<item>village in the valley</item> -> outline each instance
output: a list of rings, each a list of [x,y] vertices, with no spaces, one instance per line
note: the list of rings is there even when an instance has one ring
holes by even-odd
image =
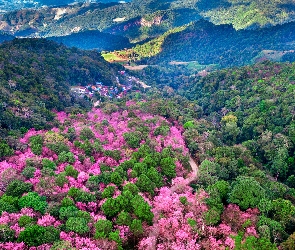
[[[85,96],[92,100],[97,99],[93,104],[95,106],[99,106],[100,102],[101,97],[113,99],[114,98],[120,99],[124,97],[127,93],[127,92],[131,91],[132,87],[136,85],[145,89],[152,87],[146,84],[139,79],[133,76],[131,76],[125,71],[117,71],[121,79],[125,79],[121,83],[118,76],[116,76],[116,86],[106,86],[101,82],[97,82],[94,84],[89,84],[85,86],[71,86],[71,92],[75,97],[84,98]],[[93,98],[99,96],[100,98]]]

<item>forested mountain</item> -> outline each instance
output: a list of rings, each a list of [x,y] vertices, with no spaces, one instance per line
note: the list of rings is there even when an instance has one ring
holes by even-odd
[[[122,36],[114,35],[108,33],[104,33],[99,31],[86,31],[84,32],[74,33],[70,35],[66,36],[56,37],[49,37],[48,39],[58,42],[70,47],[74,47],[85,50],[94,49],[100,51],[108,51],[119,50],[123,48],[128,48],[132,47],[132,46],[127,38]]]
[[[205,20],[201,20],[175,32],[172,32],[161,39],[157,38],[145,44],[136,46],[124,56],[128,58],[143,59],[144,63],[150,63],[154,64],[166,62],[177,61],[187,62],[188,61],[196,61],[200,64],[217,64],[222,67],[226,67],[250,64],[260,60],[267,59],[277,61],[292,60],[294,52],[294,45],[295,35],[294,30],[295,26],[295,22],[291,22],[286,24],[266,28],[262,28],[254,30],[236,30],[230,25],[215,25]]]
[[[246,1],[213,1],[193,0],[194,1],[163,0],[159,1],[151,0],[144,1],[135,0],[123,3],[106,1],[100,3],[96,2],[92,2],[69,4],[64,3],[63,5],[50,7],[27,9],[22,9],[9,12],[3,14],[0,23],[0,29],[12,35],[23,37],[53,37],[68,36],[64,39],[68,40],[70,35],[74,34],[75,39],[81,40],[84,39],[86,31],[98,31],[128,38],[130,42],[136,43],[157,37],[174,28],[198,21],[201,18],[206,19],[215,24],[226,24],[233,25],[233,29],[258,29],[286,23],[290,22],[294,20],[294,3],[288,0],[280,1],[262,1],[258,0]],[[104,37],[97,36],[98,40],[102,39],[101,43],[108,42],[112,43],[112,37],[104,35]],[[81,43],[76,44],[82,48]],[[129,46],[122,46],[122,49]]]
[[[113,85],[116,74],[120,67],[110,64],[103,60],[100,54],[94,51],[87,52],[69,48],[59,45],[52,41],[48,41],[44,39],[17,39],[10,42],[6,42],[0,46],[0,63],[1,67],[0,74],[0,101],[1,105],[0,112],[0,127],[1,133],[13,129],[18,129],[21,127],[29,128],[33,126],[40,128],[47,125],[54,118],[53,109],[59,110],[63,110],[67,107],[90,107],[89,101],[81,100],[75,100],[70,95],[70,86],[92,84],[98,81],[102,82],[106,85]]]

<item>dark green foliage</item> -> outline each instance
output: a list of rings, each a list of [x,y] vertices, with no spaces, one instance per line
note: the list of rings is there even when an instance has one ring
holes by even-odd
[[[69,197],[65,197],[61,202],[61,206],[64,207],[74,206],[75,204],[73,200]]]
[[[10,228],[8,225],[1,224],[0,227],[0,242],[13,242],[15,238],[15,231],[11,229]]]
[[[66,229],[67,231],[71,231],[80,234],[84,234],[88,232],[89,232],[88,221],[86,219],[78,217],[70,217],[66,222]]]
[[[172,178],[176,177],[176,169],[175,160],[173,158],[169,157],[165,158],[163,158],[160,163],[160,166],[162,170],[162,174],[166,176],[168,179],[172,179]]]
[[[104,203],[101,208],[104,213],[107,217],[113,217],[117,215],[120,211],[120,205],[117,198],[116,199],[112,198],[108,198]]]
[[[11,148],[9,146],[6,142],[0,141],[0,158],[7,156],[9,156],[13,154],[14,152],[15,151]]]
[[[159,172],[153,167],[152,167],[146,172],[146,176],[155,184],[157,188],[159,188],[163,186],[163,179]]]
[[[61,207],[59,211],[59,218],[62,220],[66,220],[71,217],[76,217],[78,213],[79,210],[74,206],[68,206],[66,207]]]
[[[33,225],[31,226],[26,227],[24,231],[20,232],[19,236],[17,240],[18,242],[22,242],[26,243],[28,246],[38,246],[47,243],[52,243],[60,239],[59,238],[60,231],[55,228],[52,226],[47,227],[43,227],[38,225]]]
[[[129,213],[124,211],[122,211],[118,216],[116,220],[116,224],[119,225],[125,225],[130,226],[132,221],[132,219]]]
[[[235,249],[240,250],[245,250],[249,249],[258,250],[276,250],[277,248],[275,244],[271,243],[269,239],[265,238],[257,238],[253,236],[250,236],[246,237],[245,241],[243,241],[243,236],[240,232],[240,234],[232,237],[235,239]]]
[[[131,160],[124,161],[124,162],[119,165],[124,169],[122,170],[125,170],[126,171],[131,168],[131,170],[136,162],[135,161],[131,159]]]
[[[168,126],[163,125],[165,126],[160,126],[156,128],[154,132],[154,136],[162,135],[163,136],[167,136],[168,132],[170,131],[170,127]]]
[[[143,234],[143,230],[142,223],[140,220],[134,219],[131,224],[130,227],[131,232],[136,236],[138,236],[142,234]]]
[[[238,205],[243,209],[245,210],[249,208],[253,208],[257,206],[258,205],[260,200],[265,197],[265,191],[255,179],[251,177],[244,177],[240,176],[242,177],[238,177],[236,181],[232,184],[232,188],[230,193],[229,194],[229,201],[230,203],[234,203]]]
[[[46,201],[46,197],[40,196],[35,192],[30,192],[26,195],[21,197],[19,200],[18,204],[20,208],[28,207],[32,208],[36,211],[40,212],[43,214],[45,213],[45,209],[46,209],[48,205]]]
[[[46,146],[57,154],[59,154],[63,152],[69,152],[70,150],[68,146],[63,142],[58,142],[54,143],[47,143]]]
[[[187,198],[184,196],[183,196],[179,198],[179,200],[183,205],[187,205],[188,203]]]
[[[64,184],[68,183],[68,179],[65,177],[67,176],[65,172],[62,172],[58,174],[55,179],[55,182],[57,186],[62,187],[64,186]]]
[[[0,53],[1,63],[6,66],[2,69],[1,82],[2,89],[0,96],[1,103],[5,103],[9,109],[0,109],[0,121],[1,133],[7,134],[11,130],[22,128],[22,132],[26,129],[34,127],[37,129],[49,128],[52,124],[55,114],[51,111],[55,109],[59,111],[66,108],[73,109],[73,104],[78,107],[77,110],[91,107],[90,102],[84,99],[75,98],[70,95],[70,85],[85,85],[89,83],[93,84],[97,81],[101,81],[106,85],[113,85],[113,74],[122,68],[117,65],[111,65],[102,58],[99,52],[91,51],[81,51],[74,48],[67,48],[54,42],[43,39],[16,39],[0,46]],[[24,111],[20,116],[13,109],[27,109],[30,114],[26,119]],[[33,151],[39,154],[41,149],[40,144],[34,144]],[[8,81],[15,83],[16,87],[9,88]]]
[[[1,196],[0,201],[0,213],[2,214],[3,211],[5,211],[9,213],[16,213],[18,210],[18,197],[8,196],[5,194]]]
[[[142,135],[138,132],[131,132],[127,133],[124,133],[123,136],[128,145],[132,148],[138,148],[142,139],[141,136]]]
[[[156,186],[145,174],[141,174],[138,179],[136,183],[136,185],[139,189],[139,190],[143,192],[147,192],[151,194],[152,195],[154,194],[154,190],[156,187]]]
[[[15,197],[19,197],[25,193],[31,191],[32,185],[33,184],[23,182],[19,180],[15,180],[11,182],[10,182],[6,189],[6,195]]]
[[[104,239],[108,237],[112,230],[112,222],[108,220],[104,220],[100,219],[95,224],[95,233],[94,237],[97,239]]]
[[[25,167],[23,171],[22,170],[22,175],[26,177],[28,179],[33,178],[34,176],[34,172],[35,174],[36,168],[34,167]]]
[[[78,176],[79,172],[75,169],[74,168],[73,166],[69,165],[65,167],[65,172],[66,176],[70,176],[76,179]]]
[[[111,198],[113,195],[115,191],[115,187],[113,186],[109,186],[107,187],[106,187],[102,193],[102,198]]]
[[[43,139],[41,135],[38,135],[30,137],[29,142],[30,140],[30,145],[32,152],[36,155],[41,155],[42,151],[43,143]]]
[[[92,194],[84,191],[77,188],[72,187],[68,192],[68,196],[72,197],[75,201],[80,202],[91,202],[96,200],[96,199],[95,195]]]
[[[121,152],[118,150],[108,150],[104,151],[104,153],[105,155],[110,157],[117,161],[121,160],[122,159]]]
[[[62,151],[58,156],[58,161],[61,163],[67,162],[70,163],[74,163],[75,161],[75,159],[73,153],[69,152]]]
[[[36,223],[36,220],[33,218],[29,216],[24,215],[20,217],[18,221],[19,226],[21,227],[25,227],[30,226]]]
[[[87,127],[83,128],[80,132],[80,139],[84,140],[88,139],[88,140],[96,138],[95,137],[95,136],[91,129]]]
[[[112,172],[110,176],[110,181],[116,185],[119,186],[123,183],[123,179],[120,175],[120,174],[116,172]]]
[[[123,188],[123,193],[127,191],[128,191],[133,195],[134,195],[138,194],[139,190],[137,186],[136,185],[132,183],[130,183],[126,184]]]
[[[151,213],[151,208],[144,200],[141,196],[137,195],[131,200],[131,204],[134,210],[134,214],[139,218],[137,219],[148,222],[150,225],[152,222],[152,220],[154,216],[152,212]]]
[[[114,241],[118,244],[117,245],[118,250],[123,250],[122,245],[122,239],[120,238],[120,234],[119,230],[114,231],[116,232],[110,232],[109,236],[109,240],[113,240]]]

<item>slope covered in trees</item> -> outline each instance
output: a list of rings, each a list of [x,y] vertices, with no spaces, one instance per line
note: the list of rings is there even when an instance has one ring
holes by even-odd
[[[293,214],[295,209],[288,200],[280,199],[280,194],[272,199],[265,195],[271,216],[257,209],[257,192],[262,191],[259,198],[263,197],[265,190],[253,177],[239,177],[231,186],[225,181],[215,181],[205,178],[203,171],[211,170],[217,163],[205,159],[201,164],[199,182],[202,186],[195,191],[187,184],[196,178],[189,173],[188,152],[183,135],[191,131],[188,125],[182,127],[176,122],[171,123],[166,119],[147,110],[157,113],[158,102],[130,102],[116,104],[106,103],[102,109],[94,109],[87,114],[68,115],[63,112],[56,114],[60,124],[49,131],[37,131],[33,129],[24,134],[19,142],[24,146],[12,156],[0,162],[1,174],[0,221],[3,221],[0,247],[4,249],[14,249],[32,246],[46,249],[81,248],[102,249],[149,249],[155,247],[159,249],[218,249],[250,246],[254,249],[277,249],[270,241],[275,237],[281,236],[282,231],[271,231],[271,235],[258,231],[257,227],[280,226],[277,230],[281,230]],[[236,147],[237,159],[244,168],[249,164],[246,160],[247,151],[240,151]],[[243,203],[237,200],[241,191],[246,186],[250,194]],[[221,203],[229,197],[225,207]]]
[[[115,75],[121,68],[120,66],[112,65],[104,61],[100,54],[94,51],[87,52],[69,48],[59,45],[54,42],[41,39],[22,39],[4,43],[0,47],[0,62],[1,66],[0,75],[0,101],[1,105],[0,112],[0,127],[1,133],[13,129],[19,129],[20,127],[29,128],[33,126],[41,128],[53,120],[54,115],[52,109],[62,110],[69,106],[86,107],[90,105],[86,100],[75,100],[70,95],[70,86],[92,84],[98,81],[102,82],[106,85],[112,85],[115,80]]]
[[[294,53],[293,47],[295,22],[272,27],[254,30],[241,30],[237,31],[230,25],[216,25],[204,20],[200,20],[195,23],[190,25],[182,31],[170,34],[164,37],[164,41],[160,45],[156,42],[151,41],[148,43],[134,47],[130,52],[131,60],[134,53],[136,58],[146,59],[143,63],[158,63],[176,61],[196,61],[200,64],[218,64],[222,67],[238,66],[252,63],[262,58],[266,57],[279,61]],[[148,51],[157,51],[149,57]]]
[[[85,50],[94,49],[100,51],[108,51],[119,50],[123,48],[129,48],[132,46],[129,42],[128,38],[121,36],[114,35],[97,31],[86,31],[72,34],[67,36],[55,37],[51,37],[47,39],[55,41],[61,43],[69,47],[74,47]]]

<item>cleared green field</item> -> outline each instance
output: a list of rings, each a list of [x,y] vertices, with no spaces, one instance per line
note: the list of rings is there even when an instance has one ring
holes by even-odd
[[[102,54],[102,55],[105,60],[110,62],[111,61],[122,61],[122,58],[121,58],[116,55],[111,53],[106,53],[108,54]]]

